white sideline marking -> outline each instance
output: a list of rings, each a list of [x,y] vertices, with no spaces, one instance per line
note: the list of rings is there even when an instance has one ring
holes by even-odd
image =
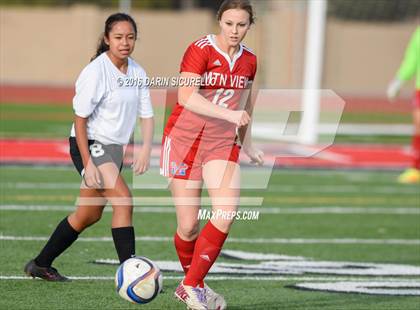
[[[387,214],[416,215],[420,215],[420,208],[410,207],[411,208],[371,207],[350,207],[333,206],[329,207],[284,207],[280,208],[276,207],[270,208],[271,207],[240,208],[241,211],[258,211],[262,214]],[[57,205],[53,206],[29,205],[0,205],[0,211],[75,211],[75,206],[61,206]],[[134,213],[175,213],[175,209],[172,207],[139,207],[138,206],[134,207]],[[104,209],[104,212],[112,212],[112,208],[108,206]]]
[[[405,124],[385,124],[381,123],[377,124],[344,123],[337,127],[337,124],[327,123],[319,123],[317,126],[318,133],[323,134],[330,135],[333,133],[340,135],[391,135],[395,136],[402,135],[411,135],[413,130],[411,125]],[[261,138],[282,141],[286,138],[281,126],[277,123],[269,122],[254,122],[252,130],[254,135]]]
[[[338,128],[337,134],[342,135],[396,135],[394,136],[403,135],[412,135],[413,130],[411,125],[405,124],[369,124],[349,123],[340,124]],[[331,129],[335,128],[333,124],[320,124],[320,132],[324,132],[331,133]]]
[[[281,185],[275,184],[277,185],[272,185],[267,188],[271,191],[287,192],[298,191],[304,193],[308,192],[321,193],[367,193],[390,194],[415,194],[419,193],[419,190],[411,187],[405,188],[394,186],[389,186],[373,185],[366,188],[365,185],[332,185]],[[38,182],[1,182],[0,187],[7,189],[80,189],[80,183],[72,183],[68,182],[60,183]],[[159,184],[151,184],[150,187],[159,186]]]
[[[11,241],[47,241],[49,237],[45,237],[41,236],[37,237],[31,236],[8,236],[0,235],[0,240]],[[77,239],[78,241],[87,242],[107,242],[112,241],[114,240],[110,237],[81,237]],[[147,241],[158,241],[162,242],[173,241],[173,237],[158,237],[146,236],[142,236],[140,237],[136,237],[136,240]]]
[[[347,281],[345,280],[354,281],[363,281],[370,282],[373,280],[371,278],[361,277],[295,277],[297,276],[289,277],[285,276],[263,277],[255,277],[245,276],[241,277],[235,276],[207,276],[205,280],[212,280],[216,281],[225,280],[242,280],[273,281],[342,281]],[[111,276],[69,276],[70,279],[75,280],[101,280],[105,281],[114,280],[115,278]],[[410,279],[388,278],[375,277],[375,281],[383,281],[399,283],[400,282],[408,282],[417,283],[420,279]],[[35,279],[27,276],[9,275],[1,275],[0,280],[37,280],[41,281],[42,280],[37,278]],[[183,274],[182,276],[164,276],[164,280],[180,280],[184,278]]]
[[[280,169],[275,169],[277,175],[281,175],[298,174],[313,175],[317,176],[320,175],[329,177],[339,175],[345,177],[350,174],[360,177],[361,182],[362,180],[371,182],[372,177],[380,171],[383,171],[380,169],[368,169],[364,168],[360,169],[344,169],[322,168],[305,169],[301,168],[284,168]],[[30,169],[46,171],[44,170],[55,171],[59,170],[62,171],[68,171],[74,173],[74,167],[69,165],[67,166],[61,166],[59,165],[53,166],[45,164],[30,165]],[[18,170],[23,170],[27,171],[28,166],[16,165],[7,165],[7,168],[10,168]],[[262,171],[266,172],[264,167],[256,171],[253,167],[250,171],[251,173],[255,173],[256,175],[261,174],[261,170]],[[385,182],[383,184],[399,186],[394,182]],[[394,171],[401,171],[401,169],[393,169],[384,171],[388,173]],[[375,177],[376,181],[384,181],[380,179]],[[367,174],[371,175],[368,177],[365,175]],[[244,167],[245,170],[248,167]]]
[[[369,194],[373,193],[382,194],[417,194],[420,192],[417,188],[409,187],[404,188],[393,186],[380,186],[376,185],[372,186],[366,186],[366,184],[362,184],[357,186],[353,185],[304,185],[306,186],[298,185],[281,185],[277,184],[275,185],[270,185],[268,188],[269,190],[274,192],[276,191],[289,193],[290,192],[315,193],[358,193]]]
[[[304,157],[308,154],[310,154],[314,153],[313,157],[322,159],[338,163],[344,163],[349,164],[353,161],[352,160],[351,156],[341,154],[332,152],[333,151],[323,150],[322,152],[318,152],[319,148],[303,145],[289,145],[288,150],[297,155],[300,157]]]
[[[317,275],[328,276],[368,276],[372,277],[383,276],[390,276],[394,277],[399,276],[420,276],[420,267],[396,264],[389,264],[367,263],[339,261],[331,261],[297,260],[276,260],[259,261],[259,263],[243,264],[242,262],[236,263],[229,263],[225,262],[215,263],[208,273],[229,276],[233,275],[242,276],[313,276]],[[158,261],[155,262],[163,272],[177,272],[182,273],[183,271],[178,261]],[[94,263],[99,264],[114,265],[118,266],[118,261],[114,259],[96,259]],[[235,259],[235,257],[240,259],[240,255],[235,254],[230,257]],[[249,253],[250,256],[259,253]]]
[[[420,282],[408,282],[404,281],[398,282],[378,281],[366,283],[366,282],[355,281],[337,282],[326,282],[317,283],[309,282],[297,284],[293,287],[297,288],[327,292],[352,293],[357,293],[373,295],[406,296],[420,296]]]
[[[267,214],[415,214],[420,215],[420,208],[392,208],[370,207],[366,208],[358,207],[297,207],[295,208],[254,208],[253,210],[257,211],[261,210],[262,214],[266,213]]]
[[[68,182],[62,183],[56,182],[58,183],[40,182],[3,182],[1,183],[0,184],[1,188],[12,189],[79,189],[81,184],[79,183],[72,183]]]
[[[253,244],[257,243],[264,244],[376,244],[380,245],[384,244],[401,245],[420,245],[420,240],[416,239],[356,239],[352,238],[330,239],[318,239],[296,238],[228,238],[227,243],[241,243],[246,244],[250,243]],[[38,236],[39,237],[31,236],[14,236],[0,235],[0,240],[9,241],[46,241],[50,237]],[[173,242],[173,237],[155,236],[140,236],[135,239],[141,241],[166,242]],[[109,242],[114,240],[110,237],[82,237],[77,240],[87,242]]]

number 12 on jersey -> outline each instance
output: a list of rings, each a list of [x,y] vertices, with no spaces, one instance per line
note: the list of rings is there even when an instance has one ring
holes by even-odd
[[[225,108],[229,108],[228,107],[227,101],[232,98],[234,94],[234,90],[232,89],[228,89],[220,88],[219,90],[218,88],[212,101],[212,103],[213,103]]]

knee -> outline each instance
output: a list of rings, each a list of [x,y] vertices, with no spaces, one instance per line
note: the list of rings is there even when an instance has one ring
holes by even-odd
[[[196,239],[198,235],[199,231],[199,222],[197,221],[195,222],[182,223],[178,224],[178,226],[177,231],[182,240],[190,241]]]
[[[85,227],[88,227],[94,224],[100,220],[102,215],[102,213],[100,214],[94,214],[87,216],[84,220]]]
[[[119,205],[113,205],[113,217],[131,217],[133,213],[133,206],[131,205],[126,205],[123,204]]]
[[[112,197],[108,197],[109,202],[111,203],[113,207],[116,206],[117,208],[121,207],[125,207],[122,209],[128,209],[132,210],[130,208],[133,204],[132,195],[129,189],[119,189],[112,193]],[[115,212],[115,207],[114,210]]]
[[[83,215],[79,214],[77,212],[70,215],[68,219],[70,224],[77,230],[80,232],[86,228],[94,224],[100,220],[102,215],[102,213],[91,214],[87,215]]]
[[[229,232],[234,221],[233,219],[218,219],[216,220],[212,220],[212,224],[219,230],[224,233],[228,233]]]
[[[124,186],[119,186],[114,189],[112,194],[116,197],[123,198],[127,198],[131,199],[132,197],[131,191],[130,191],[128,187]]]

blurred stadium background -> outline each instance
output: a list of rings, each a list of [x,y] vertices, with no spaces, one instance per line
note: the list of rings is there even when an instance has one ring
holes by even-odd
[[[220,272],[212,279],[213,285],[228,296],[228,302],[238,309],[419,309],[420,297],[400,297],[405,286],[408,295],[420,295],[420,194],[418,185],[402,185],[395,183],[398,172],[410,165],[411,102],[415,81],[406,84],[398,100],[390,105],[385,95],[388,82],[395,76],[411,34],[419,23],[420,5],[417,0],[328,0],[321,68],[320,88],[332,90],[346,102],[334,145],[310,158],[298,157],[302,150],[293,142],[284,146],[291,155],[276,159],[272,146],[260,142],[271,162],[276,163],[267,190],[244,190],[244,197],[264,197],[260,220],[236,222],[227,249],[289,256],[286,262],[303,256],[310,261],[399,264],[413,267],[409,273],[378,273],[374,276],[351,272],[304,271],[301,278],[286,271],[258,272],[247,277]],[[57,265],[66,275],[84,277],[63,289],[54,285],[22,280],[22,265],[34,255],[55,225],[74,206],[79,180],[71,166],[66,141],[73,117],[71,105],[75,79],[94,53],[106,16],[121,9],[128,10],[139,25],[139,38],[133,58],[143,66],[150,77],[177,77],[180,60],[188,44],[203,35],[218,31],[214,13],[222,1],[202,0],[81,1],[73,0],[0,0],[0,237],[2,266],[0,270],[1,308],[125,308],[130,306],[114,294],[110,280],[116,267],[91,264],[94,259],[115,259],[109,232],[110,213],[105,213],[103,221],[81,235],[83,239],[57,260]],[[255,85],[260,89],[302,89],[304,85],[305,58],[308,0],[255,0],[256,20],[244,43],[258,55],[259,68]],[[135,190],[135,196],[152,198],[140,204],[136,224],[140,254],[162,262],[176,259],[170,239],[175,226],[175,217],[170,206],[153,209],[154,199],[168,197],[167,190]],[[378,287],[400,282],[400,287],[377,296],[293,290],[290,286],[303,282],[346,281],[352,280],[373,283],[381,281]],[[146,309],[182,309],[181,305],[173,304],[170,295],[180,277],[179,273],[169,268],[166,272],[166,292]],[[153,95],[158,118],[163,122],[164,102],[158,90]],[[156,174],[161,128],[156,131],[152,174]],[[232,263],[232,257],[221,257],[221,263]],[[261,259],[251,254],[252,264]],[[23,290],[30,291],[32,295],[20,294]]]

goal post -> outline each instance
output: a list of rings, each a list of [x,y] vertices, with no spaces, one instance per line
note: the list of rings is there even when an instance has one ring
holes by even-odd
[[[307,0],[308,9],[307,12],[307,19],[305,53],[304,74],[302,103],[302,109],[303,113],[298,132],[298,142],[304,144],[316,144],[318,140],[318,133],[319,111],[321,95],[321,86],[323,62],[324,43],[327,5],[327,0]]]

